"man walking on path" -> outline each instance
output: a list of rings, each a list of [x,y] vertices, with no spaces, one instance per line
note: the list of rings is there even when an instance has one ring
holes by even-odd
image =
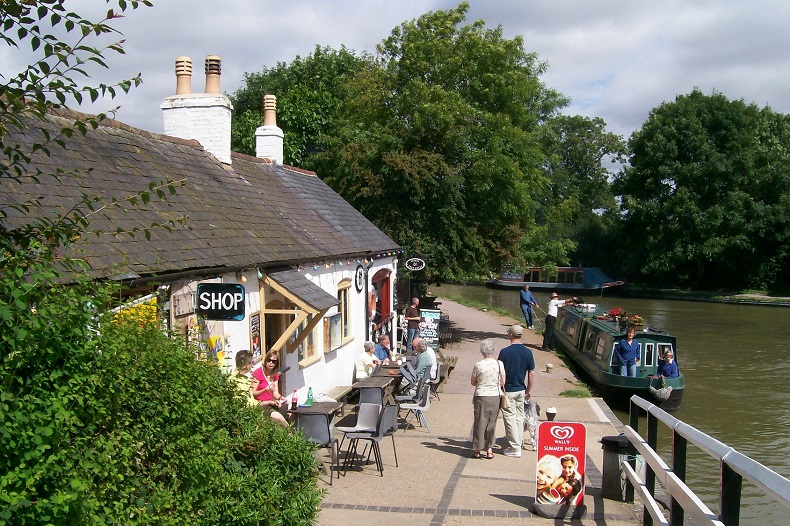
[[[505,376],[505,384],[504,389],[509,401],[509,408],[502,410],[505,430],[508,446],[504,451],[504,455],[511,457],[520,457],[525,419],[524,403],[529,399],[533,384],[535,364],[532,352],[521,341],[523,330],[520,325],[513,325],[508,330],[509,346],[501,350],[498,359],[504,364]]]
[[[557,292],[551,292],[551,299],[549,303],[547,316],[545,322],[544,336],[542,344],[541,350],[551,350],[553,342],[553,334],[559,307],[563,307],[566,303],[570,303],[578,298],[573,298],[566,300],[559,300]]]
[[[529,285],[525,284],[523,288],[520,292],[520,306],[527,323],[527,328],[531,330],[534,329],[533,324],[533,311],[532,306],[538,307],[538,304],[534,296],[529,289]]]

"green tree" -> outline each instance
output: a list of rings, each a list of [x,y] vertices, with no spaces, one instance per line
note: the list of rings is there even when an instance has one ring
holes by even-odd
[[[707,95],[696,90],[655,108],[641,129],[634,133],[630,141],[630,164],[617,178],[616,191],[623,199],[625,247],[623,259],[633,271],[656,283],[676,283],[699,288],[763,288],[781,285],[790,247],[790,155],[790,121],[787,116],[741,101],[731,101],[719,93]]]
[[[0,184],[7,185],[9,202],[0,203],[0,364],[0,522],[18,524],[307,524],[315,518],[320,500],[311,445],[300,436],[275,426],[256,408],[249,408],[230,382],[217,369],[194,360],[194,350],[150,324],[130,323],[107,311],[118,291],[87,279],[86,269],[70,256],[73,241],[88,231],[92,217],[108,207],[141,207],[152,198],[165,198],[165,188],[148,188],[122,202],[103,202],[100,196],[87,194],[74,209],[55,217],[34,202],[13,202],[13,185],[69,177],[68,173],[43,174],[31,164],[34,157],[53,154],[73,135],[94,128],[104,116],[86,117],[53,134],[41,122],[50,110],[70,102],[115,95],[139,82],[139,77],[112,85],[83,85],[77,81],[88,78],[91,63],[105,68],[104,53],[122,51],[120,41],[101,48],[91,46],[92,39],[116,33],[107,23],[121,15],[112,8],[104,19],[95,23],[65,9],[65,0],[0,2],[1,39],[11,50],[27,45],[41,57],[16,75],[5,71],[0,89]],[[117,0],[121,12],[150,2]],[[37,142],[16,142],[19,135],[42,138]]]
[[[594,264],[598,266],[606,264],[611,246],[609,235],[613,228],[618,208],[610,185],[615,173],[606,168],[606,164],[615,165],[624,161],[625,143],[621,137],[606,130],[606,123],[600,118],[560,115],[550,120],[542,129],[542,141],[546,157],[544,169],[550,183],[541,202],[537,217],[538,224],[547,227],[547,231],[560,243],[564,240],[572,240],[574,249],[568,254],[568,259],[562,257],[562,251],[548,252],[557,257],[549,261],[560,264]]]
[[[522,38],[504,39],[501,27],[486,30],[483,20],[464,25],[468,4],[462,3],[456,9],[432,12],[400,25],[377,47],[377,56],[366,57],[364,66],[345,87],[343,102],[336,120],[324,137],[325,149],[311,164],[338,192],[412,254],[421,254],[429,260],[425,275],[432,280],[462,279],[483,274],[507,261],[523,261],[522,246],[535,230],[536,196],[541,195],[549,182],[540,168],[544,161],[539,135],[541,125],[554,116],[567,100],[543,84],[539,78],[547,66],[533,54],[525,52]]]
[[[297,57],[289,64],[280,62],[273,68],[264,68],[262,72],[244,74],[244,85],[232,95],[235,115],[232,125],[232,148],[236,151],[255,156],[255,131],[263,122],[263,95],[270,94],[276,95],[278,108],[277,116],[278,126],[284,130],[284,154],[287,162],[296,165],[303,165],[307,155],[321,149],[320,136],[326,130],[340,103],[341,97],[340,88],[347,79],[353,76],[362,61],[343,46],[340,50],[317,46],[312,54],[304,58]]]

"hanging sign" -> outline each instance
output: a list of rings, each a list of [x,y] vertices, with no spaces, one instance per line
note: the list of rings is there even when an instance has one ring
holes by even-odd
[[[584,496],[584,479],[586,456],[586,428],[582,423],[549,421],[541,423],[538,429],[538,460],[536,468],[536,490],[535,503],[544,505],[571,506],[582,506]]]
[[[417,271],[421,270],[425,268],[425,261],[419,258],[411,258],[406,260],[405,264],[406,268],[413,271]]]
[[[197,314],[201,315],[208,320],[233,320],[238,321],[244,319],[245,315],[244,287],[239,284],[211,283],[201,283],[197,286],[196,309]]]

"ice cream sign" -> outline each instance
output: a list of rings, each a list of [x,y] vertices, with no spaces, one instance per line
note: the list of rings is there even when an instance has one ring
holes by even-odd
[[[209,320],[243,320],[245,316],[244,286],[238,284],[212,283],[201,283],[197,285],[196,308],[196,312]]]
[[[586,458],[586,427],[580,423],[547,421],[541,423],[538,429],[538,460],[536,468],[536,504],[579,506],[583,505],[585,464]]]

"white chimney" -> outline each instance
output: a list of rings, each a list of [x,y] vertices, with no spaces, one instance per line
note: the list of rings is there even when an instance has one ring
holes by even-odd
[[[264,119],[263,126],[257,128],[255,133],[256,137],[256,156],[260,158],[270,158],[274,164],[282,165],[284,158],[283,140],[284,136],[283,130],[276,125],[276,97],[273,95],[265,95],[263,99],[264,105]]]
[[[165,134],[185,139],[196,139],[205,149],[220,161],[227,164],[231,164],[231,117],[233,108],[229,98],[221,94],[219,81],[221,70],[221,61],[219,56],[207,56],[205,61],[206,83],[205,93],[192,94],[191,89],[191,58],[179,56],[176,60],[176,70],[177,82],[176,95],[168,97],[160,106],[163,112]]]

